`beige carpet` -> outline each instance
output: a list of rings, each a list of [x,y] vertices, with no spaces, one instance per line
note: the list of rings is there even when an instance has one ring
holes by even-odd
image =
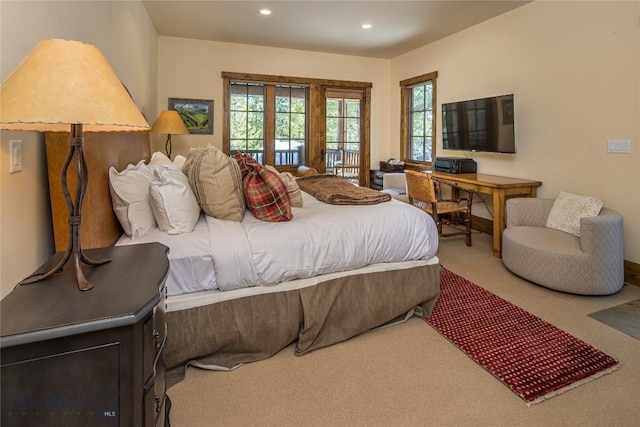
[[[212,372],[189,368],[185,380],[169,389],[168,393],[173,402],[171,421],[173,427],[239,426],[637,426],[640,418],[640,341],[589,317],[590,313],[640,298],[640,287],[625,285],[618,294],[606,297],[584,297],[555,292],[529,283],[509,273],[498,258],[491,256],[491,236],[474,234],[472,249],[465,246],[463,237],[442,239],[438,256],[445,267],[568,332],[620,360],[622,366],[617,371],[531,407],[421,320],[414,318],[404,324],[362,335],[352,340],[296,358],[291,347],[267,360],[246,365],[232,372]]]

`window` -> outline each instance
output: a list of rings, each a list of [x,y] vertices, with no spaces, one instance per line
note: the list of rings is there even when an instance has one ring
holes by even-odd
[[[370,106],[371,83],[335,80],[226,72],[222,72],[224,95],[222,149],[227,154],[234,150],[246,151],[263,164],[276,166],[278,170],[294,172],[300,164],[315,168],[321,173],[333,173],[347,177],[360,185],[368,185],[369,174]],[[336,155],[330,156],[329,151]]]
[[[307,91],[306,87],[280,85],[276,86],[275,93],[275,165],[300,165],[305,163],[306,129],[306,105]]]
[[[437,72],[431,73],[409,79],[400,82],[401,90],[401,156],[404,161],[429,164],[433,162],[436,153],[435,134],[435,118],[434,107],[436,103],[436,86]]]
[[[237,150],[243,151],[248,153],[262,164],[283,165],[300,165],[305,163],[306,129],[306,103],[307,92],[306,87],[283,85],[269,85],[256,83],[230,82],[229,115],[230,151]],[[264,114],[268,111],[274,111],[274,114]]]
[[[249,152],[257,161],[263,163],[264,157],[264,86],[255,84],[239,83],[231,83],[230,108],[230,150],[237,150]]]

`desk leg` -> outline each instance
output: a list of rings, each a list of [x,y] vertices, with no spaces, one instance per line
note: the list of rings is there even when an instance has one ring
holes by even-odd
[[[505,204],[505,190],[495,189],[493,191],[493,210],[494,214],[493,223],[493,255],[496,257],[501,258],[501,252],[502,234],[505,227],[505,218],[504,214]]]

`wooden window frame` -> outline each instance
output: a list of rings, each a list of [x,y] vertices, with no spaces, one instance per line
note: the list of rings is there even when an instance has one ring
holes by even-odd
[[[230,82],[262,83],[272,85],[291,85],[308,86],[306,154],[306,164],[324,173],[324,159],[322,153],[326,130],[326,124],[325,91],[330,91],[335,89],[361,91],[363,95],[362,107],[364,111],[363,120],[363,131],[361,137],[361,162],[362,173],[360,185],[368,186],[369,182],[370,154],[370,102],[372,83],[364,82],[282,76],[228,72],[223,71],[221,75],[223,82],[223,122],[222,145],[223,152],[230,154],[230,131],[229,127],[230,115]],[[292,167],[278,167],[279,170],[294,172]],[[267,105],[265,105],[265,115],[274,113],[267,110]],[[267,144],[265,140],[265,159],[267,154]]]
[[[400,81],[401,95],[401,115],[400,138],[400,156],[402,160],[410,165],[416,165],[417,167],[430,166],[434,163],[436,154],[436,130],[437,116],[436,112],[437,100],[437,71]],[[433,112],[432,123],[432,146],[431,148],[432,158],[431,162],[422,161],[410,159],[411,145],[411,133],[410,129],[411,125],[411,89],[417,85],[424,84],[429,81],[432,81],[432,97]]]

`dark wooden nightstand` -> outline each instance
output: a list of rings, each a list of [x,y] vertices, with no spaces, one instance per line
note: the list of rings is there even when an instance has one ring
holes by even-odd
[[[84,292],[78,290],[72,263],[67,263],[63,271],[37,283],[18,286],[0,302],[1,400],[1,426],[149,426],[164,425],[166,418],[166,387],[164,373],[164,346],[166,338],[165,309],[165,281],[169,267],[167,247],[158,243],[85,250],[90,258],[112,258],[110,263],[85,269],[87,277],[95,286],[92,290]],[[54,266],[62,253],[57,253],[37,271],[42,272]]]

